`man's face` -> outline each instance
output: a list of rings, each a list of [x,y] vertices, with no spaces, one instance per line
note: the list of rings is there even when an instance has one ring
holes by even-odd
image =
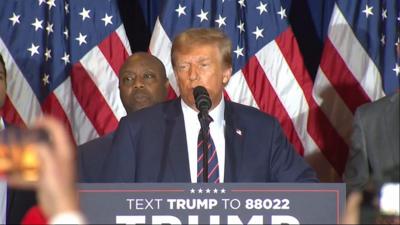
[[[136,111],[143,108],[148,107],[166,100],[168,83],[167,79],[165,77],[165,73],[159,63],[153,58],[147,55],[142,55],[129,58],[122,67],[120,71],[119,83],[120,95],[123,104],[128,113]]]
[[[3,107],[5,101],[6,95],[6,76],[4,67],[5,66],[0,63],[0,108]]]
[[[183,53],[179,52],[176,52],[174,69],[181,97],[187,105],[196,110],[193,94],[193,89],[197,86],[202,86],[206,88],[209,93],[212,103],[212,110],[221,101],[224,87],[228,82],[231,75],[232,69],[223,65],[221,54],[216,46],[212,44],[206,45],[196,46]]]

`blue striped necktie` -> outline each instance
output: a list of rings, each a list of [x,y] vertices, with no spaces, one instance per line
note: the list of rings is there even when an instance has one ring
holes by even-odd
[[[208,182],[211,183],[220,183],[219,174],[219,167],[218,160],[216,152],[216,150],[212,137],[211,138],[209,127],[206,133],[208,143],[205,143],[203,137],[201,130],[199,131],[198,140],[197,151],[198,149],[198,157],[197,166],[198,170],[197,177],[197,181],[198,183],[203,182],[203,170],[204,172],[203,163],[203,145],[207,145],[208,155],[207,153],[208,159]],[[211,117],[209,117],[209,122],[213,121]]]

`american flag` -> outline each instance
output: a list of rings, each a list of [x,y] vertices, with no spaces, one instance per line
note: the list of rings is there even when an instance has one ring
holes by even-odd
[[[4,109],[3,116],[9,123],[27,126],[33,122],[38,117],[44,114],[50,114],[64,121],[76,143],[80,144],[94,138],[105,134],[115,129],[120,118],[126,114],[119,97],[118,82],[118,71],[124,60],[131,54],[129,44],[120,17],[116,0],[2,0],[0,4],[0,51],[6,61],[7,77],[7,99]]]
[[[163,10],[155,25],[150,45],[150,52],[159,57],[166,65],[170,82],[175,92],[179,95],[177,86],[170,61],[171,40],[180,32],[190,27],[216,27],[222,30],[231,38],[233,45],[233,75],[225,90],[228,97],[233,101],[252,106],[276,117],[280,122],[285,133],[299,154],[305,156],[323,152],[325,156],[334,156],[332,152],[339,148],[345,148],[346,146],[323,112],[319,108],[312,95],[313,82],[304,65],[302,57],[292,30],[288,22],[288,11],[290,2],[282,0],[260,0],[256,1],[234,0],[170,0],[165,3]]]
[[[400,61],[399,63],[400,45],[400,2],[396,0],[360,0],[356,1],[338,0],[334,7],[320,65],[313,88],[313,97],[347,146],[351,144],[351,138],[353,116],[357,107],[365,103],[377,100],[386,94],[391,94],[399,89]],[[336,159],[333,154],[331,164],[338,165],[338,171],[343,171],[348,148],[336,148]]]

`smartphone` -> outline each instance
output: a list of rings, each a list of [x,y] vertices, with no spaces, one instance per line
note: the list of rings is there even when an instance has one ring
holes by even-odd
[[[41,130],[36,129],[18,128],[8,128],[0,133],[0,177],[8,181],[15,181],[16,183],[27,184],[33,183],[38,180],[40,163],[37,152],[37,142],[48,142],[48,135]]]
[[[394,219],[399,218],[400,214],[400,183],[385,183],[381,186],[379,196],[379,213],[381,217],[391,218]]]
[[[399,224],[400,220],[400,199],[400,183],[384,183],[380,185],[371,185],[363,191],[363,200],[361,205],[360,220],[360,224]]]

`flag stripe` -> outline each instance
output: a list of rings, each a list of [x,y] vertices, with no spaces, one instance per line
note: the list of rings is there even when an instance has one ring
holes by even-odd
[[[11,124],[22,127],[25,127],[26,125],[20,116],[10,100],[8,96],[6,96],[5,102],[2,109],[3,117],[3,118]]]
[[[319,108],[312,96],[312,92],[313,84],[309,75],[302,61],[300,51],[296,42],[292,31],[289,29],[279,36],[275,40],[290,69],[292,76],[296,79],[298,87],[303,91],[302,95],[299,91],[289,96],[302,96],[300,100],[295,100],[291,97],[288,101],[288,105],[293,104],[293,102],[300,102],[301,106],[297,106],[297,110],[307,106],[300,112],[309,112],[307,113],[293,113],[299,117],[305,117],[298,122],[296,127],[306,150],[306,155],[310,155],[321,151],[331,164],[331,165],[339,175],[343,169],[343,164],[347,155],[347,146],[341,136],[339,136],[337,132],[330,122]],[[340,151],[336,149],[340,147]],[[330,157],[335,156],[334,159]]]
[[[101,52],[99,48],[94,47],[91,51],[80,60],[81,64],[86,71],[86,74],[90,76],[91,79],[106,102],[108,107],[112,110],[110,111],[114,113],[117,120],[126,115],[126,112],[119,95],[119,91],[118,87],[119,83],[118,76],[114,72],[112,68],[107,60]],[[103,82],[106,80],[108,82]]]
[[[72,90],[71,84],[71,80],[72,79],[68,78],[53,91],[58,100],[61,106],[65,112],[71,126],[75,140],[78,145],[82,144],[89,140],[96,138],[99,136],[92,124],[83,110],[76,97],[70,90]]]
[[[117,126],[118,121],[114,114],[108,106],[102,95],[97,87],[90,78],[89,74],[87,72],[79,62],[72,67],[71,78],[72,88],[75,95],[82,108],[85,112],[87,116],[92,123],[98,134],[101,136],[110,132],[114,130]]]
[[[346,144],[349,145],[351,142],[350,138],[352,130],[353,113],[349,109],[346,104],[338,94],[335,89],[326,77],[326,76],[320,68],[318,74],[315,81],[315,85],[318,85],[319,88],[314,90],[315,99],[318,104],[323,112],[327,117],[332,125],[340,135]],[[320,134],[323,130],[319,131]]]
[[[173,89],[175,93],[179,96],[179,91],[176,79],[173,70],[171,62],[170,51],[172,44],[168,36],[163,28],[160,22],[157,18],[154,28],[152,36],[150,43],[149,49],[151,53],[152,54],[156,56],[164,63],[170,85]]]
[[[105,39],[100,43],[98,47],[103,54],[106,59],[116,75],[118,76],[120,67],[122,66],[125,60],[128,56],[129,55],[125,48],[125,47],[122,41],[116,32],[114,32],[111,34]]]
[[[244,75],[240,69],[239,71],[234,74],[231,78],[225,89],[231,100],[235,102],[239,102],[242,104],[248,105],[256,108],[259,109],[259,108],[256,101],[253,96],[251,91],[246,81],[246,79]]]
[[[280,97],[277,92],[274,88],[273,80],[269,80],[270,76],[266,74],[272,71],[264,71],[262,67],[259,63],[256,57],[251,57],[247,65],[242,69],[248,84],[250,88],[257,103],[262,111],[274,116],[278,119],[286,135],[294,146],[297,151],[302,155],[304,153],[304,149],[298,136],[295,131],[294,126],[290,118],[281,101]],[[265,59],[261,55],[260,58]]]
[[[71,126],[67,117],[64,110],[63,109],[54,93],[51,93],[45,100],[42,104],[42,109],[44,114],[51,115],[57,118],[67,126],[67,131],[70,136],[70,138],[73,142],[76,145]]]
[[[119,39],[123,45],[124,47],[124,52],[126,52],[128,56],[131,55],[132,55],[132,53],[129,41],[126,34],[125,29],[123,24],[122,24],[116,29],[115,33],[118,35]],[[118,53],[117,51],[116,53]]]
[[[355,111],[358,106],[371,101],[368,96],[349,70],[346,64],[342,59],[337,53],[332,43],[328,38],[325,42],[324,52],[321,60],[320,67],[326,76],[326,77],[335,88],[336,92],[340,96],[352,113],[355,113]]]
[[[25,125],[31,124],[37,116],[41,116],[42,115],[40,103],[38,101],[28,82],[26,80],[21,71],[18,67],[2,39],[0,37],[0,52],[1,52],[6,65],[7,77],[7,93],[14,93],[9,95],[9,99],[14,107],[14,108]]]
[[[382,84],[382,80],[378,69],[375,64],[370,58],[368,54],[358,40],[336,3],[335,4],[333,12],[328,32],[328,38],[335,47],[336,50],[346,64],[351,73],[363,88],[366,93],[372,101],[376,100],[384,96],[382,85],[376,85],[378,84]]]

